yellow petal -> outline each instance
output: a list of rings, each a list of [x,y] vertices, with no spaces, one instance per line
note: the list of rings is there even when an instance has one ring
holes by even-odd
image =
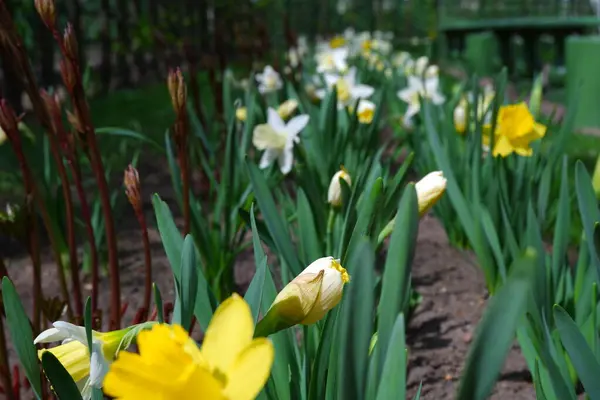
[[[504,136],[496,136],[495,139],[496,141],[494,145],[493,154],[494,157],[500,156],[505,157],[511,154],[514,150],[512,146],[510,141]]]
[[[209,362],[212,367],[224,372],[228,371],[233,362],[238,356],[252,341],[254,330],[254,324],[249,306],[239,295],[234,294],[222,303],[217,309],[211,320],[202,345],[201,352],[205,359]]]
[[[230,400],[251,400],[255,398],[265,384],[269,376],[274,357],[274,349],[272,344],[268,339],[260,338],[255,340],[237,357],[228,374],[228,383],[224,390],[225,397]]]

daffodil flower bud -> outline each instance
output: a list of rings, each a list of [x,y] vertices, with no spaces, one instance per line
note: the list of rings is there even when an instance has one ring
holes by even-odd
[[[340,179],[344,179],[350,187],[352,184],[350,176],[343,166],[342,166],[340,170],[334,174],[330,183],[328,191],[328,203],[335,207],[338,207],[342,205],[342,190],[341,186]]]
[[[415,184],[415,189],[417,194],[419,213],[422,216],[433,207],[445,192],[447,181],[443,175],[442,171],[436,171],[430,173]]]
[[[237,108],[235,113],[237,121],[245,122],[247,118],[247,108],[245,107],[240,107],[238,108]]]
[[[346,270],[340,265],[339,261],[331,257],[323,257],[313,262],[279,292],[264,318],[258,323],[254,337],[267,336],[297,324],[310,325],[319,321],[342,300],[344,285],[349,282],[350,278]]]
[[[283,120],[285,120],[289,119],[294,112],[295,112],[299,105],[298,101],[294,99],[288,99],[279,106],[277,110],[278,113]]]

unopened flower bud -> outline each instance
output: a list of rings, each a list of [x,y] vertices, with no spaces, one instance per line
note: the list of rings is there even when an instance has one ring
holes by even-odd
[[[74,32],[73,27],[69,22],[65,29],[63,36],[63,41],[66,53],[66,56],[72,60],[78,60],[78,44],[77,39]]]
[[[77,115],[68,110],[66,111],[67,117],[67,119],[73,128],[79,133],[84,133],[85,131],[84,127],[79,118]]]
[[[342,190],[341,186],[340,179],[343,179],[350,187],[352,183],[350,176],[343,166],[342,166],[340,170],[334,174],[329,186],[328,193],[328,203],[335,207],[338,207],[342,205]]]
[[[278,107],[277,111],[281,118],[285,120],[286,120],[295,112],[299,105],[298,101],[294,99],[288,99]]]
[[[316,323],[320,320],[341,301],[345,284],[349,282],[350,278],[346,270],[340,265],[339,261],[331,257],[323,257],[313,262],[279,292],[264,318],[258,323],[255,333],[255,337],[266,336],[298,324],[309,325]]]
[[[129,201],[133,207],[136,213],[141,211],[141,202],[139,174],[137,170],[130,164],[124,173],[124,181],[125,191]]]
[[[415,189],[417,194],[419,213],[421,217],[434,206],[442,196],[446,189],[447,180],[443,175],[443,171],[436,171],[428,174],[415,184]]]
[[[180,68],[175,69],[177,70],[170,70],[168,78],[168,87],[174,110],[178,113],[182,111],[186,106],[187,96],[187,92],[183,75]]]
[[[236,119],[242,122],[245,122],[247,118],[247,108],[245,107],[240,107],[236,109]]]
[[[35,0],[34,4],[37,11],[46,27],[52,30],[55,26],[55,5],[54,0]]]
[[[63,59],[60,63],[60,68],[63,81],[65,86],[70,93],[72,93],[75,87],[77,80],[76,72],[73,65],[71,61]]]

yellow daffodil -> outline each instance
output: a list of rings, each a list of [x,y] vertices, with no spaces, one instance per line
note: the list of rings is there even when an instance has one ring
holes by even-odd
[[[328,189],[328,203],[334,207],[338,207],[342,205],[342,190],[340,182],[340,179],[342,179],[350,186],[352,185],[351,178],[346,169],[341,165],[341,169],[337,172],[333,176]]]
[[[446,189],[447,180],[443,175],[442,171],[436,171],[428,174],[415,184],[415,188],[418,200],[418,206],[420,217],[425,214],[437,203],[444,193]]]
[[[298,101],[294,99],[289,99],[284,102],[285,103],[280,104],[277,110],[277,112],[280,116],[282,119],[286,120],[295,112],[299,105]]]
[[[359,122],[363,124],[369,124],[373,121],[374,113],[375,115],[376,105],[372,102],[367,100],[361,99],[359,102],[357,111],[358,117]]]
[[[240,107],[236,109],[236,119],[242,122],[245,122],[247,118],[247,108],[245,107]]]
[[[519,103],[521,104],[502,106],[499,110],[494,137],[494,146],[492,152],[493,157],[501,156],[505,157],[513,153],[523,156],[532,156],[533,150],[530,146],[532,141],[543,138],[546,132],[546,126],[536,122],[526,103]],[[484,127],[483,144],[489,147],[491,140],[491,126]]]
[[[92,331],[92,354],[90,358],[85,328],[61,321],[55,321],[52,328],[44,331],[34,339],[34,344],[62,341],[62,344],[53,348],[38,350],[40,360],[43,353],[47,351],[52,353],[65,368],[77,385],[84,400],[91,399],[93,388],[101,388],[103,380],[123,338],[133,327],[105,333]]]
[[[319,321],[333,308],[340,302],[342,298],[344,285],[349,282],[350,278],[346,270],[340,265],[339,261],[331,257],[323,257],[313,262],[279,292],[264,318],[257,325],[255,336],[266,336],[298,324],[310,325]]]
[[[152,330],[141,332],[137,339],[139,354],[122,352],[111,366],[104,382],[104,390],[106,394],[118,400],[131,400],[135,399],[154,400],[176,399],[181,400],[251,400],[255,398],[267,381],[274,358],[274,349],[272,343],[266,338],[253,339],[254,323],[249,306],[239,295],[235,294],[220,305],[213,316],[200,349],[180,325],[169,326],[164,324],[155,325]]]
[[[253,132],[253,144],[259,150],[264,150],[259,166],[261,168],[266,168],[277,160],[281,171],[284,175],[289,173],[292,168],[294,159],[293,152],[294,145],[300,141],[299,133],[305,128],[309,121],[309,115],[300,115],[293,118],[286,124],[276,110],[269,108],[267,111],[267,123],[256,126]]]

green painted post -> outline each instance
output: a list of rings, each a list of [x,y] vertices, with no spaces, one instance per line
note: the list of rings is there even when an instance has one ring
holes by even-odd
[[[480,76],[489,76],[495,72],[495,63],[498,52],[498,48],[495,36],[492,32],[483,32],[466,35],[466,39],[465,60],[473,72]]]
[[[600,115],[599,111],[600,99],[600,66],[600,36],[572,36],[567,39],[566,45],[567,89],[567,99],[571,99],[575,95],[578,99],[577,110],[574,127],[576,129],[587,127],[591,127],[600,128]]]

